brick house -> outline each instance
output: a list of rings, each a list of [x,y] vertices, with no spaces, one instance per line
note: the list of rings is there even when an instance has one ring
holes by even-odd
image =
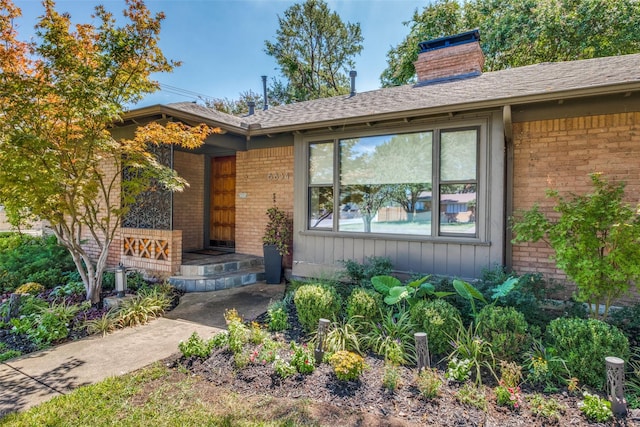
[[[563,278],[550,259],[550,249],[541,244],[511,245],[507,219],[514,211],[529,208],[535,201],[548,208],[543,192],[548,188],[579,192],[589,190],[589,172],[602,172],[613,179],[626,181],[628,202],[638,203],[640,191],[640,54],[556,63],[545,63],[482,74],[483,59],[477,31],[422,43],[416,66],[418,83],[356,94],[353,76],[352,94],[256,110],[244,117],[231,116],[193,103],[162,104],[131,111],[114,135],[129,135],[139,124],[152,120],[174,120],[194,124],[203,122],[221,129],[223,133],[210,136],[203,147],[194,151],[170,151],[168,161],[191,185],[185,192],[175,194],[163,205],[169,214],[163,228],[126,226],[112,249],[111,262],[122,261],[127,265],[175,272],[184,251],[206,248],[220,248],[260,256],[266,209],[272,205],[274,193],[280,207],[292,213],[294,219],[293,276],[312,276],[340,268],[342,259],[360,260],[370,256],[389,256],[398,272],[422,272],[464,277],[478,277],[484,268],[503,264],[520,272],[539,271],[552,278]],[[142,259],[138,251],[141,243],[148,246]]]

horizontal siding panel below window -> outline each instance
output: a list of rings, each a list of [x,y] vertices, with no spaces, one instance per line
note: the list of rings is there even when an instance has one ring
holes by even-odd
[[[295,251],[293,274],[297,276],[311,276],[322,268],[328,268],[339,270],[343,268],[342,261],[348,259],[362,262],[372,256],[390,258],[397,272],[434,274],[466,278],[480,277],[483,269],[502,262],[500,249],[488,244],[469,244],[450,242],[426,241],[408,241],[395,239],[340,237],[324,235],[315,236],[307,233],[297,236],[297,246],[306,250]]]

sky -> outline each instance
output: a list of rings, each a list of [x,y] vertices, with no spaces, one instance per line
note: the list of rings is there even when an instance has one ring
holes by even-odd
[[[168,58],[183,62],[172,74],[160,74],[153,77],[162,84],[163,89],[144,98],[136,107],[187,101],[197,101],[203,97],[237,99],[242,92],[250,90],[262,94],[262,75],[281,78],[275,60],[264,52],[266,40],[274,41],[278,26],[278,16],[284,16],[284,11],[296,2],[285,0],[146,0],[146,5],[153,13],[163,11],[166,15],[160,35],[160,47]],[[411,20],[414,10],[421,10],[428,4],[428,0],[327,0],[328,7],[339,14],[343,22],[360,23],[363,37],[363,51],[355,58],[357,74],[356,87],[358,93],[380,88],[380,75],[386,67],[386,53],[408,35],[411,28],[403,23]],[[124,6],[124,0],[57,0],[57,11],[70,13],[73,23],[92,22],[91,15],[96,4],[101,4],[119,17]],[[16,5],[21,8],[23,15],[16,23],[21,40],[33,37],[33,27],[43,10],[40,0],[14,0]]]

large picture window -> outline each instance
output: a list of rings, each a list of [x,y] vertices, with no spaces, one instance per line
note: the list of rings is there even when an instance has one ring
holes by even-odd
[[[310,230],[327,230],[345,232],[426,236],[441,235],[475,236],[477,177],[478,128],[458,130],[428,130],[410,133],[369,136],[309,143],[308,209]]]

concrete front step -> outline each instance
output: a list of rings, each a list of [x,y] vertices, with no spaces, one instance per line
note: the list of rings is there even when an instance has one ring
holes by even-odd
[[[213,257],[207,257],[195,258],[187,260],[181,265],[180,276],[203,276],[216,275],[240,271],[248,269],[263,268],[264,263],[263,258],[247,255],[232,254]]]
[[[229,272],[224,272],[216,274],[198,275],[183,275],[170,277],[169,282],[177,288],[186,292],[199,292],[214,291],[233,288],[253,284],[265,280],[264,267],[253,267]]]

